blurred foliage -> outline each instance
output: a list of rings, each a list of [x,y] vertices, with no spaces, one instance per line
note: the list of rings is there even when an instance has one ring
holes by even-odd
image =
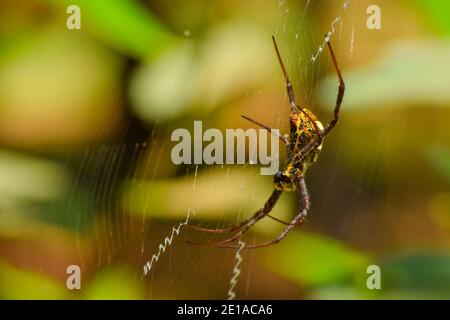
[[[358,280],[364,279],[366,267],[370,264],[370,259],[364,254],[349,248],[340,242],[327,237],[322,236],[305,232],[290,235],[289,241],[283,242],[274,250],[267,254],[265,259],[268,266],[275,271],[293,280],[298,282],[301,286],[314,287],[331,284],[335,285],[345,281],[352,277],[358,276]]]
[[[270,181],[262,183],[257,170],[248,170],[244,171],[234,168],[228,168],[224,170],[201,172],[195,178],[191,177],[158,181],[154,180],[145,182],[133,181],[125,189],[124,209],[129,212],[138,216],[142,215],[164,219],[184,219],[189,209],[194,211],[192,219],[201,221],[210,220],[214,221],[224,218],[233,221],[237,216],[249,216],[259,209],[270,195],[273,189]],[[288,195],[284,195],[278,203],[272,214],[282,219],[289,219],[290,213],[295,209],[288,201]],[[266,220],[256,226],[256,230],[274,231],[274,223]],[[236,193],[236,189],[241,191]]]
[[[64,31],[53,28],[45,28],[38,34],[30,34],[29,43],[13,43],[9,49],[4,51],[0,63],[0,111],[2,115],[0,122],[0,141],[7,145],[34,148],[49,148],[57,146],[74,146],[102,138],[116,127],[121,110],[117,108],[119,96],[119,75],[123,65],[117,55],[103,48],[89,38],[75,33],[68,36]],[[105,122],[104,132],[97,130],[96,124]]]
[[[428,21],[435,26],[437,32],[442,35],[447,36],[450,34],[450,21],[448,18],[450,15],[450,7],[449,3],[441,0],[431,0],[420,3],[427,12],[429,16]]]
[[[65,299],[70,298],[69,292],[63,284],[48,276],[39,273],[17,269],[1,260],[0,261],[0,282],[2,285],[0,292],[0,299]]]
[[[231,24],[227,24],[211,30],[200,46],[188,38],[185,44],[175,48],[149,65],[145,65],[137,71],[132,83],[131,92],[136,108],[136,112],[144,119],[151,122],[158,120],[166,121],[183,115],[189,112],[195,115],[205,114],[225,101],[238,97],[249,90],[250,85],[260,85],[272,74],[275,65],[270,63],[269,56],[255,53],[267,51],[267,36],[263,34],[261,30],[244,21],[235,21]],[[240,36],[236,37],[237,32]]]
[[[68,182],[64,168],[56,162],[52,163],[36,157],[35,158],[2,150],[0,153],[0,199],[3,209],[8,209],[4,206],[23,203],[29,201],[50,201],[61,196],[64,192],[64,187]]]
[[[431,163],[439,172],[450,180],[450,146],[437,145],[429,146],[428,153],[428,157]]]
[[[381,266],[385,274],[385,278],[384,282],[388,289],[396,291],[400,290],[411,291],[419,296],[422,291],[435,294],[444,298],[450,298],[450,293],[448,290],[450,283],[450,256],[447,254],[441,254],[429,252],[417,253],[413,255],[402,256],[396,257],[384,262]]]
[[[83,290],[82,298],[92,300],[133,300],[142,299],[144,296],[144,292],[139,283],[135,281],[133,272],[132,272],[126,268],[117,268],[104,271],[97,275],[85,290]]]
[[[70,5],[78,5],[82,10],[82,19],[83,23],[82,28],[86,30],[115,49],[122,52],[127,55],[142,59],[156,56],[169,45],[176,40],[175,36],[170,33],[164,25],[160,22],[148,11],[136,1],[132,0],[116,0],[112,2],[107,0],[98,0],[94,1],[84,0],[46,0],[50,3],[62,9],[66,8]]]
[[[367,109],[390,108],[402,108],[411,105],[431,105],[439,107],[450,107],[450,93],[448,89],[450,85],[450,62],[447,58],[450,54],[450,41],[440,41],[432,40],[426,42],[420,41],[413,43],[405,41],[393,43],[381,60],[376,63],[346,73],[346,84],[348,88],[346,95],[346,110],[358,111],[363,112]],[[325,104],[333,100],[336,93],[336,80],[334,74],[328,78],[321,88],[321,103]]]

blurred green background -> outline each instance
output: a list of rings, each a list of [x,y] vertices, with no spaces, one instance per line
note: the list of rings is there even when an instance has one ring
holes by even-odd
[[[177,128],[192,129],[194,120],[203,120],[203,128],[249,128],[253,126],[240,118],[241,113],[286,132],[289,108],[285,88],[270,38],[274,33],[296,91],[298,104],[307,106],[325,122],[330,120],[339,82],[325,50],[314,64],[311,60],[335,18],[341,14],[343,1],[275,0],[271,1],[203,0],[146,1],[118,0],[33,0],[13,1],[0,0],[0,299],[178,299],[221,299],[226,297],[234,261],[235,251],[188,246],[186,240],[211,241],[212,235],[183,230],[147,276],[142,279],[142,268],[174,225],[185,219],[188,208],[197,212],[192,223],[215,227],[232,224],[253,212],[263,204],[273,188],[271,177],[259,175],[258,166],[175,166],[170,159],[170,133]],[[351,1],[331,38],[347,87],[339,124],[326,140],[317,164],[310,170],[307,180],[313,203],[308,222],[277,245],[243,253],[242,271],[236,290],[238,299],[387,299],[450,298],[450,2],[442,0],[405,1],[358,1]],[[274,238],[283,229],[273,221],[261,221],[245,239],[249,243]],[[284,195],[273,211],[276,216],[288,220],[296,211],[296,195]],[[81,290],[66,289],[66,267],[79,264],[82,273]],[[366,268],[373,263],[381,267],[382,290],[368,290]],[[368,30],[366,8],[374,3],[381,7],[382,30]],[[81,30],[66,29],[67,7],[76,3],[81,9]]]

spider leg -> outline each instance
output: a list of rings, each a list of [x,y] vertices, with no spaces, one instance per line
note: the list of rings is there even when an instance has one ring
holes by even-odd
[[[276,239],[264,242],[251,245],[247,245],[242,248],[245,249],[253,249],[260,248],[272,245],[278,243],[284,239],[287,235],[296,225],[300,225],[304,223],[306,215],[309,210],[310,206],[310,200],[305,181],[303,176],[299,176],[297,184],[297,187],[299,199],[299,212],[285,229]],[[239,248],[239,246],[237,245],[223,244],[218,247],[225,248]]]
[[[255,249],[264,247],[276,244],[282,241],[287,235],[295,226],[300,225],[304,223],[304,220],[301,219],[301,215],[299,213],[291,222],[287,227],[276,239],[259,243],[244,246],[243,249]],[[218,245],[218,247],[223,248],[237,248],[241,247],[237,245],[224,244],[220,244],[222,245]]]
[[[212,233],[229,233],[241,229],[245,224],[249,222],[249,220],[246,220],[234,226],[225,228],[217,229],[215,229],[205,228],[193,225],[188,225],[188,227],[194,229],[198,231]],[[270,214],[266,216],[282,224],[286,225],[290,225],[291,223],[280,219],[275,217]]]
[[[329,49],[330,54],[336,71],[339,79],[339,83],[338,92],[336,103],[334,110],[334,116],[333,118],[324,130],[323,135],[324,136],[330,132],[336,124],[338,120],[339,116],[340,107],[343,100],[344,95],[345,91],[345,84],[333,50],[329,41],[327,41],[327,45]]]
[[[307,189],[306,184],[304,177],[302,175],[298,177],[297,186],[297,191],[299,202],[300,216],[301,214],[301,220],[305,220],[307,214],[310,208],[310,197]]]
[[[253,215],[253,216],[233,226],[225,228],[217,229],[205,228],[197,226],[191,225],[187,225],[187,227],[203,232],[214,233],[228,233],[242,229],[244,227],[254,219],[260,215],[264,208],[257,210]],[[269,202],[272,197],[273,197],[276,190],[275,189],[268,201]],[[193,244],[197,244],[199,243],[195,243],[189,242],[188,243]]]
[[[272,134],[278,137],[285,145],[289,145],[289,142],[286,136],[282,135],[278,132],[271,128],[267,126],[262,124],[259,122],[248,117],[244,115],[241,115],[241,117],[263,128],[270,132]]]
[[[269,215],[266,216],[270,218],[272,219],[273,219],[273,220],[285,225],[291,225],[291,222],[288,222],[275,217],[269,214]]]
[[[277,136],[285,145],[287,156],[288,161],[289,163],[292,156],[291,155],[291,149],[288,135],[282,135],[271,128],[262,124],[259,122],[248,117],[244,115],[241,115],[241,117],[269,131],[273,134]]]
[[[216,246],[227,243],[232,242],[238,239],[244,235],[255,223],[263,218],[269,214],[279,199],[282,193],[282,191],[275,189],[265,204],[264,207],[256,211],[254,215],[250,218],[233,227],[226,229],[234,229],[231,231],[241,230],[237,234],[227,239],[216,242],[206,243],[200,243],[188,241],[187,243],[197,245],[212,246]],[[204,229],[201,231],[210,230],[215,230],[213,229]]]
[[[296,104],[295,99],[294,91],[287,72],[283,62],[274,36],[272,36],[273,43],[275,48],[278,60],[284,76],[285,78],[289,100],[291,108],[291,115],[297,109],[305,115],[313,124],[316,130],[316,131],[320,131],[318,126],[314,120],[301,108]],[[327,42],[330,48],[329,42]],[[337,67],[337,65],[335,62],[335,66]],[[333,56],[334,58],[334,53]],[[339,73],[340,75],[340,70]],[[342,97],[341,100],[342,102]]]
[[[302,162],[309,154],[315,147],[319,146],[322,141],[323,137],[324,136],[322,136],[317,139],[315,138],[311,140],[308,144],[297,153],[295,154],[293,159],[291,160],[297,162]]]
[[[277,46],[276,41],[274,36],[272,36],[272,38],[276,52],[278,59],[280,65],[286,82],[287,87],[287,91],[289,99],[291,109],[291,113],[295,111],[298,107],[295,101],[294,91],[283,62]]]
[[[212,233],[227,233],[232,232],[238,230],[244,226],[247,221],[244,221],[234,226],[229,227],[225,228],[217,229],[206,228],[193,225],[188,225],[189,228],[199,231],[203,232]]]
[[[237,240],[243,236],[259,219],[254,222],[255,223],[250,223],[243,228],[242,229],[242,230],[235,235],[231,237],[224,240],[213,242],[202,243],[190,241],[185,242],[188,244],[194,245],[203,246],[215,247],[225,245],[236,240]]]

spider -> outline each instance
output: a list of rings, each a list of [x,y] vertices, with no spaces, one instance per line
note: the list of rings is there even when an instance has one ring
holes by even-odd
[[[296,103],[293,88],[284,65],[274,35],[272,38],[278,60],[285,79],[290,107],[290,135],[282,135],[265,125],[246,116],[242,115],[243,118],[267,130],[271,133],[277,135],[281,142],[285,144],[287,155],[287,164],[284,171],[277,172],[274,176],[274,190],[262,208],[258,210],[249,218],[234,226],[222,229],[209,229],[192,225],[190,227],[200,231],[214,233],[235,233],[233,236],[221,241],[206,243],[187,242],[191,244],[228,248],[240,248],[234,242],[239,239],[250,230],[252,226],[264,217],[268,217],[287,226],[275,240],[243,246],[244,249],[252,249],[264,247],[275,244],[283,240],[294,227],[303,224],[310,207],[310,200],[305,181],[305,173],[310,166],[315,163],[322,148],[323,139],[335,126],[338,121],[340,108],[345,93],[345,84],[327,34],[325,40],[339,80],[339,85],[333,118],[325,128],[312,112],[306,108],[299,107]],[[297,191],[299,206],[298,212],[291,222],[286,222],[270,215],[272,210],[283,192],[294,192]]]

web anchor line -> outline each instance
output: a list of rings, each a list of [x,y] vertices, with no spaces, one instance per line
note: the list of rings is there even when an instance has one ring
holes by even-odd
[[[159,244],[158,251],[159,252],[154,253],[148,261],[144,264],[143,269],[143,274],[141,279],[147,275],[152,269],[154,263],[156,263],[159,259],[162,253],[164,253],[169,246],[171,246],[173,240],[175,236],[178,236],[181,230],[181,228],[188,225],[191,214],[195,212],[191,209],[189,209],[187,215],[186,220],[173,227],[170,236],[165,237],[163,241]]]
[[[350,0],[345,0],[342,7],[341,13],[333,20],[331,24],[331,28],[328,32],[324,40],[317,50],[316,54],[311,56],[311,62],[315,62],[319,55],[322,53],[325,46],[330,40],[332,35],[335,33],[335,24],[341,21],[344,13],[348,7],[350,2]]]

